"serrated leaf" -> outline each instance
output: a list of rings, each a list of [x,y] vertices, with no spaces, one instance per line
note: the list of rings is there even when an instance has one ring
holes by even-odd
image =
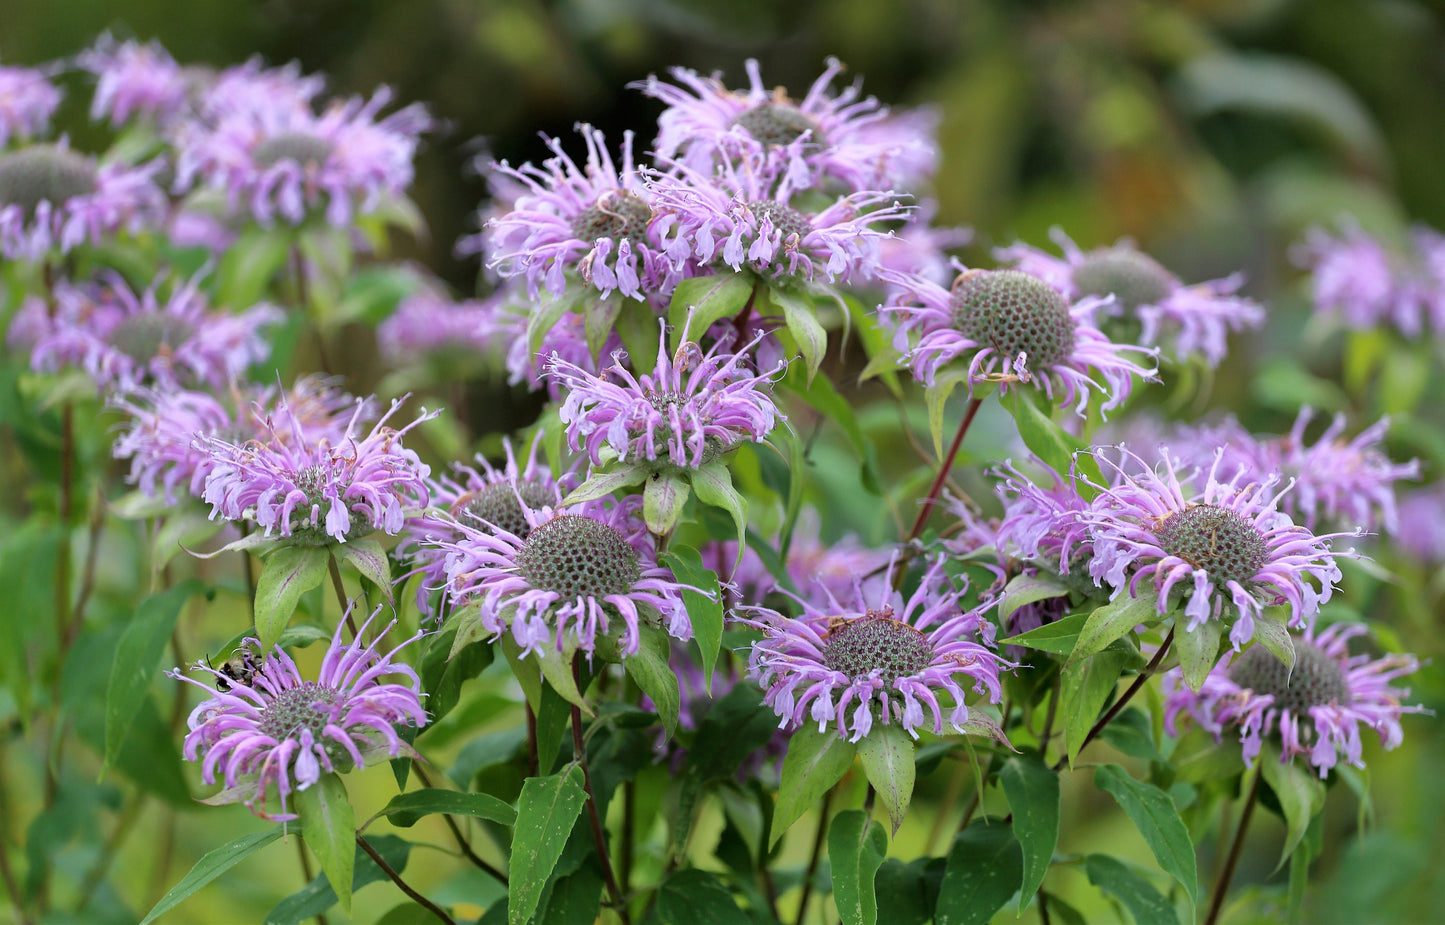
[[[1007,758],[1000,770],[999,777],[1013,816],[1013,833],[1022,851],[1023,871],[1019,908],[1020,914],[1040,886],[1051,863],[1059,834],[1061,796],[1058,774],[1044,763],[1037,751]]]
[[[675,352],[684,342],[699,341],[708,329],[718,321],[738,315],[747,303],[755,285],[760,285],[751,274],[725,273],[713,276],[688,278],[679,282],[673,293],[669,306],[669,318],[673,331],[670,348]]]
[[[783,763],[777,801],[773,814],[769,843],[770,847],[776,844],[787,830],[806,812],[819,804],[823,797],[844,775],[852,765],[858,747],[829,728],[819,732],[815,724],[807,723],[790,737]]]
[[[1061,655],[1068,655],[1075,648],[1079,634],[1091,614],[1087,612],[1072,614],[1024,633],[998,641],[1000,645],[1017,645]]]
[[[1000,822],[975,822],[957,835],[950,850],[939,892],[934,925],[985,925],[1018,888],[1022,874],[1022,861],[1019,847],[1008,824]]]
[[[280,636],[293,614],[301,595],[321,584],[327,573],[328,552],[326,547],[287,545],[276,549],[266,558],[257,581],[255,604],[255,625],[263,653],[268,652]]]
[[[1128,659],[1128,653],[1115,649],[1107,649],[1089,658],[1066,665],[1062,673],[1061,700],[1069,764],[1072,765],[1101,709],[1114,689]]]
[[[440,814],[484,818],[508,826],[515,824],[516,811],[511,805],[489,794],[456,791],[437,788],[430,788],[398,794],[379,812],[399,827],[410,827],[425,815]]]
[[[190,597],[202,590],[201,582],[191,579],[181,584],[143,599],[137,607],[134,616],[120,637],[111,669],[106,695],[104,769],[108,769],[116,759],[138,711],[145,702],[159,663],[183,605]]]
[[[829,824],[827,839],[829,864],[832,872],[834,902],[842,925],[876,925],[878,917],[874,879],[887,851],[888,841],[882,827],[860,810],[846,810],[835,815]]]
[[[714,873],[692,868],[673,873],[658,887],[657,912],[662,925],[748,925],[752,921],[738,906],[732,894]]]
[[[723,460],[719,459],[710,462],[690,474],[692,489],[703,503],[724,509],[732,516],[737,533],[738,548],[737,561],[739,565],[746,548],[747,518],[747,500],[734,488],[731,474]]]
[[[653,472],[646,480],[643,495],[643,509],[645,525],[653,535],[665,537],[673,533],[680,520],[690,492],[688,482],[679,474]]]
[[[816,316],[814,308],[807,299],[796,293],[780,288],[769,288],[769,296],[772,302],[783,310],[786,327],[798,346],[808,372],[808,382],[812,381],[820,366],[826,352],[827,338],[826,332]]]
[[[1179,919],[1174,907],[1148,880],[1136,873],[1122,862],[1108,855],[1092,854],[1084,857],[1084,869],[1091,883],[1121,901],[1133,917],[1137,925],[1178,925]]]
[[[371,538],[360,538],[330,547],[333,556],[355,568],[357,572],[373,584],[388,601],[393,601],[391,567],[385,550],[379,541]]]
[[[680,690],[677,675],[672,671],[669,662],[671,648],[668,636],[661,630],[649,625],[639,625],[639,647],[637,652],[625,657],[623,663],[628,675],[652,701],[670,737],[676,734],[680,705]]]
[[[892,835],[896,834],[906,815],[913,791],[915,776],[914,743],[902,727],[890,723],[876,727],[858,743],[857,752],[869,781],[888,813],[892,824]]]
[[[1077,642],[1068,659],[1070,664],[1099,653],[1115,641],[1131,633],[1138,624],[1151,625],[1158,623],[1163,617],[1157,613],[1157,596],[1153,589],[1141,589],[1141,596],[1132,597],[1126,591],[1121,593],[1111,602],[1094,610],[1089,616],[1080,630]]]
[[[319,781],[306,789],[296,791],[293,795],[296,810],[301,819],[303,837],[335,892],[343,909],[350,911],[356,843],[356,832],[354,811],[341,778],[336,773],[324,773]]]
[[[1186,629],[1176,620],[1174,646],[1178,653],[1183,679],[1190,690],[1198,692],[1218,660],[1219,649],[1223,628],[1222,622],[1208,618],[1194,629]]]
[[[662,555],[661,560],[683,587],[682,594],[699,652],[706,688],[710,697],[713,673],[720,651],[724,620],[721,593],[717,574],[704,566],[699,552],[691,547],[677,546]]]
[[[594,501],[640,484],[647,480],[649,470],[647,466],[640,464],[624,464],[607,472],[590,474],[586,481],[568,494],[562,501],[563,507],[588,501]]]
[[[281,836],[280,826],[267,831],[241,836],[203,855],[177,885],[167,892],[141,921],[139,925],[147,925],[162,916],[244,859]]]
[[[526,925],[537,909],[543,889],[557,864],[572,829],[586,802],[582,768],[574,765],[561,774],[529,778],[524,782],[519,800],[512,844],[511,871],[509,878],[507,912],[509,925]]]
[[[1175,805],[1168,794],[1151,784],[1135,780],[1118,764],[1106,764],[1096,769],[1094,779],[1097,788],[1112,795],[1140,831],[1162,869],[1176,879],[1188,894],[1191,904],[1197,904],[1198,880],[1193,841]]]
[[[1276,747],[1273,743],[1266,745],[1256,760],[1259,771],[1274,792],[1286,821],[1287,833],[1277,871],[1289,859],[1301,842],[1312,820],[1324,807],[1326,792],[1324,783],[1310,767],[1300,762],[1280,762]]]

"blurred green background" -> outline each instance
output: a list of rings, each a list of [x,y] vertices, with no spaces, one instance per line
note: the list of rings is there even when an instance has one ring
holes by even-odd
[[[1084,247],[1131,235],[1188,281],[1247,271],[1249,293],[1269,302],[1273,319],[1262,336],[1234,339],[1235,352],[1209,393],[1208,405],[1232,408],[1256,430],[1284,431],[1301,399],[1352,412],[1355,430],[1385,409],[1339,390],[1343,345],[1309,323],[1304,289],[1287,253],[1306,228],[1351,213],[1370,231],[1398,238],[1414,220],[1445,228],[1445,4],[1391,0],[1198,0],[1182,3],[949,0],[847,0],[779,3],[772,0],[194,0],[0,0],[0,63],[33,64],[73,55],[106,29],[121,38],[159,39],[181,63],[232,64],[256,54],[327,75],[334,93],[363,93],[390,83],[402,101],[423,100],[444,123],[418,160],[415,193],[430,231],[402,250],[466,293],[476,285],[477,265],[452,256],[454,240],[475,228],[474,211],[486,188],[470,163],[483,151],[514,162],[546,156],[538,133],[567,134],[576,121],[592,122],[616,137],[630,127],[646,142],[660,105],[623,86],[673,65],[721,71],[733,86],[743,83],[742,60],[757,56],[768,81],[801,92],[834,54],[884,102],[938,108],[943,167],[936,184],[939,224],[969,224],[979,233],[965,260],[986,261],[989,248],[1020,238],[1043,245],[1049,226],[1060,225]],[[1315,922],[1440,921],[1445,881],[1433,873],[1445,859],[1445,738],[1431,719],[1410,718],[1404,748],[1384,759],[1371,747],[1373,819],[1342,786],[1332,790],[1326,850],[1310,912]],[[1432,587],[1428,574],[1402,586],[1377,583],[1353,568],[1347,575],[1348,601],[1391,627],[1404,647],[1440,659],[1441,581],[1427,595],[1394,593],[1394,587]],[[278,896],[300,884],[287,851],[252,859],[185,908],[209,921],[258,921]],[[1106,841],[1131,854],[1143,852],[1135,832],[1079,779],[1065,800],[1082,814],[1066,823],[1062,851]],[[245,814],[188,814],[172,871],[151,871],[141,855],[123,865],[160,884],[174,882],[194,858],[249,823]],[[1424,412],[1392,435],[1392,455],[1425,457],[1427,477],[1440,478],[1441,414],[1426,396]],[[1273,820],[1262,824],[1237,884],[1269,878],[1280,836]],[[83,82],[69,74],[72,91],[60,122],[82,148],[109,136],[85,120]],[[899,850],[931,825],[926,809],[945,785],[940,771],[920,783],[916,817],[900,835]],[[1438,667],[1416,681],[1416,696],[1437,708],[1445,701]],[[395,904],[377,886],[357,915],[364,922]]]

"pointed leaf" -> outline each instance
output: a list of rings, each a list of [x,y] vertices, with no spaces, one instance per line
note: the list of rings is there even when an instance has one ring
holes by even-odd
[[[331,547],[333,555],[338,556],[338,560],[350,564],[361,575],[373,584],[389,602],[393,600],[392,580],[390,563],[385,550],[379,541],[369,538],[361,538]]]
[[[1260,771],[1276,796],[1287,825],[1287,834],[1277,871],[1292,855],[1303,839],[1312,820],[1324,807],[1326,793],[1324,783],[1310,767],[1300,762],[1279,762],[1276,745],[1268,744],[1256,760]]]
[[[1176,620],[1175,644],[1184,681],[1190,690],[1198,692],[1217,661],[1223,628],[1223,624],[1219,620],[1207,619],[1194,629],[1186,629]]]
[[[1135,780],[1120,765],[1108,764],[1096,769],[1094,779],[1097,788],[1111,794],[1138,828],[1163,870],[1175,878],[1185,890],[1192,904],[1197,904],[1198,880],[1194,844],[1176,806],[1168,794],[1151,784]]]
[[[815,309],[806,298],[796,293],[780,288],[769,288],[769,296],[772,302],[782,308],[787,329],[796,342],[804,360],[810,383],[817,372],[826,353],[827,339],[826,332],[816,316]]]
[[[1023,864],[1023,874],[1019,908],[1020,913],[1038,889],[1051,863],[1058,839],[1060,816],[1060,788],[1058,774],[1044,763],[1037,751],[1007,758],[1001,769],[999,777],[1013,816],[1013,833],[1021,848]]]
[[[969,381],[967,368],[947,367],[936,373],[933,384],[925,388],[925,403],[927,408],[930,431],[934,446],[935,455],[939,460],[944,456],[943,443],[944,416],[948,401],[958,384]]]
[[[739,564],[746,547],[747,515],[747,501],[733,486],[731,474],[723,460],[717,459],[690,473],[692,489],[703,503],[722,508],[731,515],[737,530]]]
[[[512,846],[511,867],[508,888],[508,925],[527,925],[540,902],[543,889],[557,864],[575,822],[582,811],[586,798],[581,767],[574,765],[561,774],[529,778],[524,782],[519,799]]]
[[[976,822],[957,835],[949,853],[936,907],[935,925],[985,925],[1018,888],[1022,874],[1022,861],[1020,851],[1008,824],[1000,822]]]
[[[603,473],[592,472],[584,483],[573,490],[562,500],[562,506],[566,506],[599,499],[643,483],[647,479],[649,471],[646,466],[639,464],[625,464]]]
[[[209,553],[201,553],[182,546],[192,557],[205,560],[211,559],[224,553],[235,551],[245,551],[253,549],[269,547],[279,547],[280,540],[274,536],[269,537],[258,531],[246,535]],[[158,541],[155,552],[161,552]],[[221,527],[225,524],[218,522]]]
[[[1062,597],[1069,594],[1069,589],[1059,581],[1041,574],[1035,575],[1024,575],[1020,574],[1010,580],[1004,589],[1000,604],[1000,622],[1006,622],[1010,616],[1022,607],[1042,600]]]
[[[869,781],[873,786],[889,815],[894,836],[903,822],[911,799],[915,777],[914,743],[902,727],[890,723],[876,727],[858,743],[857,752]]]
[[[119,639],[110,673],[106,697],[104,767],[109,768],[115,761],[138,711],[146,700],[159,663],[183,605],[191,596],[202,590],[200,582],[193,579],[143,599],[136,609],[135,615]]]
[[[687,481],[679,475],[670,473],[653,473],[646,481],[643,495],[644,503],[643,508],[645,524],[653,535],[665,537],[673,534],[681,517],[689,495],[689,487]]]
[[[720,651],[724,620],[721,592],[717,575],[703,565],[701,556],[695,548],[676,546],[661,557],[662,563],[672,571],[674,576],[683,587],[682,594],[699,651],[706,688],[710,696],[713,672]]]
[[[1174,907],[1149,881],[1115,858],[1099,854],[1091,854],[1084,858],[1084,869],[1091,883],[1122,902],[1134,919],[1136,925],[1178,925],[1179,919]]]
[[[549,644],[533,652],[530,658],[535,660],[542,676],[553,690],[569,703],[579,707],[583,715],[590,717],[595,714],[577,685],[572,668],[574,649],[570,644],[565,651],[559,651]],[[503,634],[506,639],[511,634]]]
[[[562,316],[579,304],[581,296],[578,287],[573,287],[558,297],[543,297],[542,301],[533,305],[527,328],[527,343],[528,353],[535,357],[540,350],[545,337],[558,323]]]
[[[819,732],[815,724],[807,723],[790,737],[782,769],[781,782],[773,815],[769,843],[770,847],[776,844],[782,836],[805,812],[819,804],[824,794],[840,780],[852,765],[858,747],[829,728]]]
[[[1128,659],[1127,653],[1116,649],[1108,649],[1080,662],[1071,662],[1062,671],[1061,701],[1069,761],[1072,765],[1090,729],[1098,717],[1101,709],[1114,689]]]
[[[875,888],[875,877],[887,851],[888,840],[881,826],[867,817],[862,810],[846,810],[835,815],[829,824],[827,839],[829,861],[832,873],[834,902],[842,925],[876,925],[878,918]]]
[[[1296,660],[1296,656],[1292,637],[1285,624],[1272,610],[1265,610],[1255,622],[1254,642],[1264,647],[1287,667],[1287,673],[1292,673]]]
[[[276,549],[266,558],[257,582],[255,604],[255,624],[263,653],[269,651],[291,619],[301,595],[321,584],[327,573],[328,552],[326,547],[287,545]]]
[[[343,909],[350,910],[356,845],[356,832],[354,811],[341,778],[336,773],[324,773],[318,782],[293,794],[296,810],[301,819],[303,837],[337,895]]]
[[[508,826],[515,824],[516,811],[511,805],[489,794],[464,792],[435,788],[428,788],[399,794],[393,798],[380,812],[398,827],[410,827],[425,815],[440,814],[484,818]]]
[[[652,701],[670,737],[676,734],[680,705],[680,689],[677,676],[669,664],[671,646],[668,635],[658,628],[644,624],[639,627],[640,642],[638,651],[623,658],[623,664],[628,674]]]
[[[161,520],[155,534],[151,549],[151,567],[155,571],[162,569],[179,553],[204,543],[227,526],[225,521],[210,519],[204,510],[186,507]],[[224,551],[235,551],[236,546],[246,543],[248,536],[227,545]],[[252,545],[259,546],[264,544],[259,542]]]
[[[613,332],[616,321],[622,309],[622,297],[614,291],[606,297],[601,298],[591,297],[586,301],[583,311],[585,337],[589,353],[595,357],[599,355],[609,335]]]
[[[1122,592],[1111,602],[1094,610],[1081,628],[1077,642],[1068,659],[1071,664],[1102,651],[1115,641],[1131,633],[1138,624],[1153,625],[1163,618],[1156,612],[1157,596],[1152,589],[1141,589],[1140,597],[1132,597],[1126,592]]]
[[[753,291],[754,285],[760,285],[751,274],[724,272],[714,276],[690,278],[680,281],[674,291],[669,306],[669,318],[673,331],[670,348],[675,351],[686,341],[699,341],[712,325],[726,318],[731,318],[741,313]]]
[[[279,838],[283,832],[278,826],[264,832],[250,834],[239,837],[203,855],[181,881],[161,898],[139,924],[148,925],[177,906],[186,899],[256,851]]]
[[[658,316],[648,302],[626,299],[616,321],[616,330],[628,353],[630,365],[636,375],[651,372],[655,365],[661,338]]]
[[[1017,645],[1061,655],[1069,655],[1075,647],[1079,633],[1090,616],[1088,612],[1079,612],[1065,617],[1032,630],[999,641],[998,645]]]

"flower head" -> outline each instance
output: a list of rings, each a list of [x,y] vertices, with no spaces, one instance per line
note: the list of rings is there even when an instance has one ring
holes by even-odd
[[[162,165],[158,160],[135,168],[121,163],[97,164],[92,158],[73,152],[63,138],[58,144],[34,144],[0,155],[0,254],[11,259],[37,260],[53,249],[63,254],[84,243],[95,244],[120,229],[134,231],[159,223],[165,207],[165,196],[152,180]]]
[[[1052,235],[1064,253],[1061,259],[1022,243],[996,251],[997,258],[1046,281],[1070,301],[1086,297],[1114,297],[1113,308],[1138,321],[1142,327],[1141,342],[1152,347],[1169,344],[1177,357],[1198,353],[1214,368],[1227,353],[1227,334],[1261,326],[1266,318],[1263,309],[1253,301],[1233,295],[1244,282],[1241,274],[1189,286],[1127,240],[1085,252],[1057,228]]]
[[[785,567],[803,599],[820,609],[826,609],[833,600],[847,600],[861,584],[861,595],[867,598],[874,597],[888,579],[887,574],[893,553],[889,548],[869,548],[855,535],[846,535],[834,542],[822,539],[821,518],[816,508],[808,507],[799,512]]]
[[[795,619],[761,607],[744,609],[752,615],[742,621],[762,631],[763,639],[753,645],[749,658],[748,676],[765,689],[765,701],[781,719],[780,727],[797,728],[809,717],[823,730],[830,725],[854,743],[868,734],[876,722],[898,724],[916,739],[918,728],[927,725],[938,735],[945,731],[940,692],[952,699],[948,723],[962,733],[969,717],[964,687],[969,686],[995,704],[1001,700],[1000,668],[1011,667],[992,650],[994,630],[979,608],[965,612],[959,608],[960,591],[949,589],[941,558],[929,568],[920,587],[906,600],[885,581],[871,603],[857,590],[846,603],[824,609],[805,602],[803,615]]]
[[[1436,564],[1445,564],[1445,481],[1427,488],[1414,491],[1402,498],[1396,541],[1405,552],[1422,562]]]
[[[1357,224],[1349,223],[1337,237],[1322,229],[1313,229],[1295,252],[1296,261],[1312,271],[1312,293],[1317,312],[1340,319],[1347,328],[1370,329],[1391,323],[1407,336],[1419,335],[1423,325],[1422,284],[1430,279],[1414,263],[1414,255],[1398,254],[1364,232]]]
[[[108,119],[112,126],[119,127],[135,117],[144,117],[157,124],[167,124],[184,114],[188,106],[192,82],[183,69],[157,41],[142,44],[135,41],[117,42],[108,33],[101,36],[93,47],[78,56],[79,66],[97,76],[98,80],[91,107],[91,119]]]
[[[1116,596],[1127,591],[1133,597],[1146,579],[1158,590],[1158,613],[1167,613],[1176,587],[1185,599],[1186,631],[1193,631],[1206,621],[1235,618],[1229,637],[1236,651],[1254,636],[1254,621],[1266,607],[1285,603],[1290,609],[1290,625],[1301,626],[1328,600],[1341,573],[1334,559],[1354,553],[1332,551],[1329,540],[1346,534],[1315,535],[1278,510],[1279,499],[1290,486],[1277,491],[1279,475],[1245,483],[1242,471],[1225,482],[1218,479],[1219,456],[1200,484],[1198,471],[1177,472],[1178,463],[1168,454],[1159,468],[1148,468],[1136,457],[1123,450],[1123,464],[1099,455],[1101,465],[1115,474],[1111,485],[1103,487],[1088,516],[1095,551],[1089,568],[1096,582],[1108,582]]]
[[[377,342],[383,357],[392,365],[401,365],[425,358],[477,360],[495,352],[500,342],[508,338],[510,332],[500,321],[496,303],[467,300],[456,302],[428,288],[403,299],[392,314],[376,327]]]
[[[26,139],[43,135],[49,127],[50,120],[63,96],[62,90],[52,83],[45,69],[0,66],[0,148],[7,146],[12,138]]]
[[[620,460],[662,461],[680,468],[698,468],[747,440],[761,442],[782,418],[767,388],[771,383],[770,374],[754,374],[742,366],[744,354],[719,354],[715,346],[705,353],[693,342],[684,343],[674,358],[667,357],[665,329],[653,372],[634,377],[616,356],[604,376],[594,375],[557,356],[549,363],[549,376],[568,391],[559,413],[573,450],[585,450],[595,466],[606,462],[604,449]]]
[[[202,781],[213,785],[220,778],[227,790],[250,790],[243,802],[258,815],[277,820],[297,818],[286,808],[288,795],[316,784],[322,773],[356,770],[383,754],[396,757],[409,750],[395,730],[398,725],[422,726],[427,722],[418,675],[403,662],[392,660],[398,651],[421,634],[382,654],[376,650],[384,631],[369,645],[343,644],[339,625],[315,681],[303,679],[294,661],[278,646],[261,659],[259,640],[243,640],[243,650],[256,667],[248,680],[233,678],[203,664],[193,668],[227,683],[224,691],[173,670],[170,676],[204,689],[211,695],[191,712],[182,753],[188,761],[202,760]],[[279,799],[281,813],[269,815],[264,806],[273,788]]]
[[[325,87],[324,76],[302,74],[298,63],[294,61],[285,66],[270,68],[257,56],[242,64],[226,68],[206,79],[198,94],[197,113],[204,122],[212,125],[227,115],[243,112],[291,108],[302,114],[309,112],[313,102]]]
[[[1035,382],[1052,399],[1076,404],[1076,412],[1083,414],[1091,389],[1106,396],[1101,409],[1107,412],[1123,403],[1131,393],[1133,377],[1155,380],[1157,371],[1125,357],[1128,351],[1153,356],[1156,351],[1114,343],[1093,326],[1093,314],[1108,301],[1091,296],[1071,305],[1054,288],[1038,277],[1016,270],[969,270],[959,275],[949,290],[919,277],[890,278],[898,288],[885,310],[897,319],[896,346],[908,353],[915,378],[931,386],[939,369],[957,358],[969,355],[968,384],[991,379],[1001,380],[1005,389],[1012,381]]]
[[[1402,742],[1401,715],[1426,711],[1421,706],[1401,706],[1410,691],[1391,685],[1392,680],[1417,671],[1419,662],[1410,655],[1388,655],[1376,660],[1365,654],[1350,656],[1347,641],[1369,631],[1362,624],[1336,623],[1317,633],[1312,625],[1292,641],[1296,660],[1292,670],[1259,644],[1239,654],[1227,654],[1208,675],[1198,693],[1183,686],[1180,668],[1166,673],[1166,728],[1176,735],[1180,717],[1185,713],[1220,740],[1226,728],[1238,728],[1245,761],[1252,765],[1267,737],[1279,745],[1282,762],[1304,754],[1323,778],[1341,760],[1363,769],[1361,725],[1376,731],[1385,749],[1392,749]]]
[[[212,455],[212,468],[205,481],[202,498],[212,506],[211,518],[250,519],[263,529],[266,537],[277,534],[298,544],[323,545],[364,536],[378,529],[395,536],[402,528],[407,512],[427,506],[429,467],[400,442],[406,432],[437,413],[425,414],[398,431],[384,425],[401,405],[398,399],[366,435],[358,438],[357,431],[367,402],[357,401],[353,415],[340,437],[309,431],[299,415],[284,401],[266,421],[267,437],[235,444],[217,436],[197,436],[197,443]]]

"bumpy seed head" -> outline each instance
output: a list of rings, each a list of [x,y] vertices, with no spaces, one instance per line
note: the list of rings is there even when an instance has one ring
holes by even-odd
[[[291,161],[304,168],[318,166],[326,161],[334,148],[330,142],[305,133],[292,132],[279,134],[259,143],[252,153],[253,161],[264,167],[270,167],[282,161]]]
[[[1102,296],[1113,295],[1121,306],[1131,311],[1142,305],[1156,304],[1169,296],[1176,286],[1176,281],[1172,274],[1150,256],[1131,249],[1119,248],[1099,251],[1089,254],[1073,273],[1073,280],[1081,296]]]
[[[877,669],[886,687],[891,687],[898,677],[919,674],[933,662],[933,648],[926,635],[912,626],[885,615],[870,612],[863,616],[846,622],[830,630],[824,642],[823,661],[828,668],[843,673],[852,681],[866,676]]]
[[[45,200],[57,206],[72,198],[92,193],[97,189],[96,167],[90,159],[54,145],[39,144],[0,157],[0,207],[18,204],[27,219],[33,217],[39,203]]]
[[[827,142],[815,121],[787,103],[767,102],[746,111],[734,118],[730,124],[742,127],[757,141],[767,146],[785,146],[795,141],[807,132],[811,132],[810,141],[821,145]]]
[[[1047,283],[1029,274],[1012,270],[966,272],[953,285],[951,305],[954,326],[966,337],[1009,358],[1026,353],[1028,367],[1033,370],[1046,369],[1063,361],[1074,350],[1075,326],[1063,297]]]
[[[313,465],[300,470],[295,473],[293,482],[306,496],[308,504],[314,505],[323,503],[324,499],[323,491],[327,484],[329,471],[327,467],[320,465]]]
[[[1161,548],[1167,553],[1205,570],[1218,585],[1231,581],[1243,583],[1253,578],[1266,563],[1268,556],[1265,538],[1253,524],[1232,510],[1208,504],[1198,504],[1168,516],[1157,523],[1153,529]]]
[[[193,335],[194,327],[188,320],[162,312],[142,312],[127,316],[111,332],[108,338],[110,344],[130,358],[141,363],[164,354],[168,355]]]
[[[1256,645],[1238,657],[1228,669],[1228,675],[1235,683],[1256,693],[1273,695],[1275,707],[1288,710],[1296,716],[1305,715],[1308,708],[1346,700],[1349,693],[1344,673],[1337,661],[1310,643],[1295,639],[1296,663],[1291,673],[1277,657],[1261,646]]]
[[[812,225],[804,215],[791,207],[774,200],[756,200],[747,202],[747,206],[760,224],[766,220],[770,221],[773,227],[780,232],[785,242],[794,237],[799,240],[811,233]]]
[[[574,235],[579,241],[594,242],[601,238],[610,238],[619,242],[625,238],[643,242],[653,214],[651,207],[639,195],[623,190],[613,190],[601,196],[595,204],[584,210],[572,219],[571,228]]]
[[[284,689],[261,710],[260,731],[278,742],[299,736],[302,729],[309,729],[317,743],[328,741],[321,733],[331,721],[334,710],[341,704],[343,698],[337,690],[307,680],[298,686]]]
[[[533,587],[557,593],[566,601],[587,597],[599,599],[609,595],[627,593],[641,577],[641,564],[638,554],[619,531],[608,525],[589,517],[578,515],[561,515],[534,528],[516,557],[517,570]]]
[[[544,483],[534,480],[518,480],[515,492],[511,482],[496,482],[462,496],[451,507],[452,515],[469,526],[487,530],[493,525],[525,541],[531,530],[517,496],[530,508],[535,510],[556,500]]]

